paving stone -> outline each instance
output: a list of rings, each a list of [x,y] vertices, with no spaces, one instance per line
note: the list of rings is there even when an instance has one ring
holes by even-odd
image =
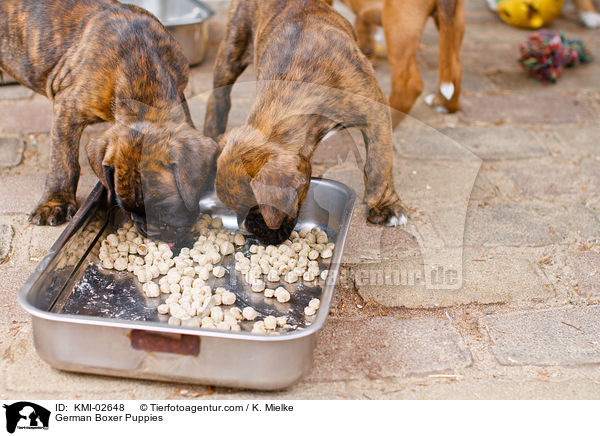
[[[558,243],[565,243],[572,242],[572,238],[585,239],[594,238],[600,236],[600,223],[595,212],[588,208],[581,206],[574,206],[567,210],[557,206],[541,205],[504,204],[500,205],[474,206],[469,208],[465,225],[465,245],[502,246],[543,246]]]
[[[17,85],[4,85],[0,87],[0,100],[19,100],[31,98],[34,94],[34,91],[30,89],[23,86]]]
[[[470,366],[472,362],[472,358],[460,335],[448,320],[431,318],[407,319],[396,319],[392,317],[373,318],[349,320],[330,320],[321,332],[318,345],[315,351],[313,371],[308,377],[308,381],[315,382],[347,380],[366,378],[400,377],[458,370]]]
[[[575,128],[564,126],[565,127],[558,126],[554,129],[561,141],[557,144],[549,144],[552,151],[566,157],[574,157],[582,155],[600,156],[600,149],[598,146],[598,139],[600,136],[600,125],[595,125],[591,126],[578,126]]]
[[[44,133],[50,132],[52,123],[53,115],[52,102],[48,99],[41,96],[36,96],[28,101],[20,101],[0,102],[0,132],[11,134]]]
[[[571,274],[572,283],[578,293],[584,297],[600,297],[600,253],[589,251],[578,251],[576,252],[571,252],[567,254],[565,270]]]
[[[7,349],[4,354],[0,367],[0,378],[4,379],[6,391],[8,393],[18,393],[25,396],[50,394],[52,396],[65,392],[69,392],[72,398],[78,395],[84,395],[92,393],[102,393],[106,395],[124,389],[132,389],[136,384],[143,383],[124,379],[110,378],[80,374],[55,370],[46,363],[37,355],[32,339],[31,325],[27,323],[21,325],[10,333],[6,334],[6,327],[2,328],[1,332],[10,337]]]
[[[600,363],[600,306],[586,306],[588,307],[562,308],[534,311],[515,312],[506,314],[486,316],[478,321],[480,333],[487,339],[488,330],[492,341],[490,348],[496,359],[503,365],[558,365],[569,366],[595,364]]]
[[[550,124],[576,123],[595,119],[594,112],[576,98],[558,95],[554,96],[538,96],[534,99],[526,95],[496,95],[494,96],[487,96],[467,97],[462,99],[462,108],[458,116],[466,123],[484,122],[489,123],[499,123]]]
[[[523,302],[544,302],[556,296],[556,291],[544,273],[536,263],[536,259],[542,256],[536,256],[535,252],[526,251],[521,248],[512,249],[488,250],[465,248],[463,255],[463,287],[460,291],[462,295],[456,301],[475,302],[483,304],[508,302],[517,304]]]
[[[486,127],[471,126],[467,127],[454,127],[441,129],[440,133],[448,136],[483,160],[524,159],[548,155],[549,153],[545,145],[537,134],[530,129],[526,129],[513,126],[492,126]]]
[[[39,201],[43,192],[45,177],[44,175],[11,175],[0,177],[0,214],[13,214],[18,213],[25,214],[29,214]],[[80,205],[83,202],[93,187],[98,181],[97,177],[93,176],[82,176],[79,181],[77,198]]]
[[[446,250],[434,253],[436,263],[430,261],[425,265],[425,258],[421,252],[392,260],[386,259],[374,262],[349,265],[356,290],[363,299],[387,307],[428,308],[446,307],[473,304],[513,303],[518,304],[524,302],[538,303],[548,301],[556,296],[555,290],[543,272],[521,249],[495,251],[494,252],[468,249]]]
[[[0,266],[0,323],[11,323],[14,321],[22,322],[31,319],[29,315],[20,305],[17,300],[17,293],[22,286],[35,269],[36,263],[31,262],[27,262],[12,266],[4,264]]]
[[[56,240],[60,235],[64,229],[63,226],[54,227],[50,226],[32,226],[29,228],[30,236],[30,240],[28,250],[29,260],[33,262],[39,262],[47,253]]]
[[[24,141],[20,138],[9,137],[0,138],[0,167],[5,168],[18,166],[21,162],[23,158],[24,146]]]
[[[493,169],[486,171],[487,178],[502,192],[509,195],[513,198],[543,199],[553,203],[561,203],[569,205],[575,203],[584,204],[591,197],[600,192],[600,160],[583,157],[576,161],[555,158],[539,159],[534,162],[528,160],[513,162],[503,162],[494,164]]]
[[[7,224],[0,224],[0,264],[4,263],[10,255],[12,245],[12,241],[14,236],[14,230],[11,225]]]

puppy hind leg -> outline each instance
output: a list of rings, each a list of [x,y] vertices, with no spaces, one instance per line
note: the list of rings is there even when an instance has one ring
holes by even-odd
[[[355,29],[357,33],[357,38],[360,49],[370,62],[375,65],[376,61],[375,44],[375,40],[374,36],[376,27],[357,15],[355,22]]]
[[[68,109],[63,109],[59,102],[54,101],[55,112],[52,129],[52,146],[50,168],[46,181],[44,193],[41,200],[29,217],[30,222],[37,225],[59,225],[72,218],[77,211],[76,194],[80,171],[79,160],[79,143],[85,124],[77,121]]]
[[[398,226],[407,224],[407,217],[394,186],[393,175],[393,150],[391,129],[388,123],[371,124],[362,130],[366,151],[366,162],[364,168],[365,200],[368,208],[367,220],[373,224],[389,226]]]
[[[388,54],[391,71],[392,90],[389,101],[392,111],[392,126],[396,127],[410,111],[416,100],[422,92],[424,85],[418,70],[417,59],[417,51],[420,43],[421,35],[427,19],[433,8],[433,0],[386,0],[384,6],[382,17],[382,22],[386,37]]]
[[[220,43],[215,64],[213,76],[213,89],[207,104],[203,134],[216,140],[226,131],[228,116],[231,106],[231,89],[236,80],[244,71],[249,63],[248,55],[250,40],[252,34],[247,23],[252,19],[245,16],[248,12],[243,9],[243,2],[238,2],[237,6],[232,4],[225,37]]]

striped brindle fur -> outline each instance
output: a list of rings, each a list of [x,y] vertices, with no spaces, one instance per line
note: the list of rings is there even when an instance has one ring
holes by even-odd
[[[0,67],[22,84],[51,99],[54,107],[50,169],[42,199],[30,216],[30,221],[39,225],[58,225],[71,218],[78,209],[75,196],[80,172],[78,156],[80,138],[85,127],[98,122],[113,122],[104,134],[88,143],[87,150],[91,165],[106,187],[112,190],[118,204],[133,216],[141,231],[157,236],[162,235],[168,238],[171,233],[189,227],[198,211],[198,200],[203,190],[208,187],[216,157],[216,143],[194,130],[184,98],[184,91],[189,75],[188,61],[175,40],[155,17],[141,8],[122,4],[115,0],[1,0],[0,8]]]
[[[208,103],[204,129],[206,135],[219,140],[222,151],[217,164],[216,191],[222,202],[235,211],[247,230],[266,242],[277,242],[285,239],[293,227],[309,187],[312,155],[319,143],[330,131],[351,127],[360,128],[367,150],[364,168],[365,198],[368,208],[368,220],[374,224],[397,225],[407,221],[394,187],[392,169],[392,133],[389,107],[378,85],[372,65],[359,49],[352,26],[323,0],[233,0],[230,6],[226,35],[219,48],[214,71],[213,91]],[[257,97],[244,125],[225,133],[231,103],[230,98],[231,87],[250,62],[254,63],[257,81]]]

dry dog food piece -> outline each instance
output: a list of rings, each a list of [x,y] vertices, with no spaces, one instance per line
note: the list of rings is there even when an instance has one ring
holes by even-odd
[[[149,282],[144,284],[142,288],[146,296],[153,298],[160,296],[160,289],[158,285],[153,282]]]
[[[275,290],[268,288],[264,290],[264,295],[266,298],[270,298],[274,297],[275,293]]]
[[[265,325],[264,321],[256,321],[253,326],[252,333],[265,334],[266,332]]]
[[[211,319],[216,323],[223,321],[224,315],[223,310],[218,306],[216,306],[211,309],[210,314]]]
[[[313,316],[316,312],[317,311],[313,308],[309,306],[308,306],[304,308],[304,312],[306,316]]]
[[[265,288],[265,283],[264,281],[260,279],[256,279],[255,281],[254,279],[251,285],[251,288],[253,292],[263,292]]]
[[[325,269],[320,273],[320,277],[322,280],[326,280],[327,279],[329,270]]]
[[[284,327],[287,323],[287,317],[285,316],[281,316],[276,318],[276,322],[278,327]]]
[[[112,260],[110,258],[106,258],[102,260],[102,266],[105,270],[106,269],[110,270],[114,268],[114,264]]]
[[[158,314],[165,314],[169,313],[169,308],[168,304],[162,304],[157,307]]]
[[[180,326],[181,324],[181,319],[177,318],[178,317],[171,316],[168,321],[168,325],[175,326]]]
[[[246,241],[244,236],[243,236],[239,231],[235,233],[234,237],[234,241],[235,245],[240,246],[246,245],[245,244]]]
[[[310,300],[308,306],[309,307],[313,308],[315,311],[319,309],[320,305],[320,300],[316,298],[314,298]]]
[[[304,281],[311,282],[315,280],[315,275],[313,271],[309,269],[309,270],[304,273],[303,275],[303,279]]]
[[[277,321],[275,317],[270,315],[264,318],[264,325],[265,329],[270,330],[274,330],[277,326]]]
[[[290,301],[291,296],[290,295],[290,294],[286,289],[282,287],[278,287],[275,291],[274,295],[278,302],[283,303]]]
[[[224,276],[226,271],[224,267],[220,266],[215,266],[212,271],[212,272],[215,277],[220,278]]]
[[[215,324],[212,319],[211,317],[203,317],[201,323],[201,327],[204,328],[214,329],[215,328]]]
[[[324,259],[326,259],[331,258],[333,253],[331,249],[329,248],[325,248],[321,253],[321,257]]]
[[[114,262],[114,269],[118,271],[124,271],[127,269],[128,263],[128,259],[125,257],[118,257]]]
[[[298,276],[296,272],[292,271],[289,272],[285,274],[285,281],[290,284],[294,283],[298,281]]]
[[[226,291],[221,294],[222,304],[227,305],[232,305],[234,304],[236,300],[236,296],[233,292],[227,291]]]
[[[242,315],[244,319],[252,321],[253,320],[259,315],[257,311],[253,308],[248,306],[249,307],[245,307],[242,311]]]
[[[226,255],[232,254],[234,251],[234,246],[231,242],[227,241],[223,241],[225,242],[222,242],[219,248],[220,248],[220,253],[225,256]]]
[[[272,282],[276,282],[280,281],[280,279],[278,271],[272,269],[270,270],[269,271],[267,277],[268,281]]]
[[[237,307],[233,307],[229,309],[229,313],[237,320],[241,320],[242,318],[242,310]]]

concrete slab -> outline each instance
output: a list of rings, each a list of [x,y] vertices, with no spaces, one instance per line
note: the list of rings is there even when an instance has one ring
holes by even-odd
[[[600,306],[590,306],[586,307],[561,308],[536,311],[525,311],[484,317],[478,321],[480,333],[486,338],[488,333],[492,342],[491,349],[498,362],[504,365],[557,365],[570,366],[594,364],[600,363]]]
[[[329,321],[321,334],[315,354],[314,369],[306,381],[317,382],[346,380],[367,378],[368,379],[428,374],[436,372],[452,371],[470,366],[472,362],[471,356],[460,335],[446,319],[423,318],[417,319],[395,319],[391,317],[381,317],[374,319],[342,320]]]

